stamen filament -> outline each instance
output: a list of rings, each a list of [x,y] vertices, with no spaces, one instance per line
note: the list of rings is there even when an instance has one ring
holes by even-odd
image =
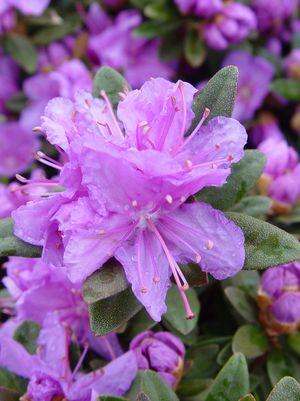
[[[88,351],[89,346],[86,342],[84,345],[84,349],[81,355],[73,372],[70,378],[69,382],[71,382],[73,381],[81,366]]]
[[[35,154],[34,155],[34,156],[37,160],[43,164],[48,165],[46,166],[52,167],[58,170],[62,170],[62,166],[59,165],[55,163],[49,161],[45,159],[38,155],[40,154],[37,153]]]
[[[116,129],[120,135],[123,140],[124,138],[124,136],[121,130],[112,108],[112,106],[109,99],[108,98],[105,91],[101,89],[100,94],[103,98],[105,101],[108,108],[109,114],[110,114],[115,125]]]

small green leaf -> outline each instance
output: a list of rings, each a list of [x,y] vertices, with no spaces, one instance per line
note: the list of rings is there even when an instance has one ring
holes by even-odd
[[[177,13],[175,8],[171,6],[165,1],[161,1],[157,2],[152,2],[146,6],[144,10],[144,14],[149,18],[164,22],[166,21],[170,21],[177,17]]]
[[[131,89],[127,81],[123,78],[121,74],[112,68],[105,66],[99,69],[94,77],[92,93],[94,97],[100,97],[100,91],[104,90],[109,99],[113,106],[117,105],[120,100],[119,93],[124,91],[124,88]]]
[[[282,96],[286,99],[292,101],[296,101],[294,102],[300,101],[300,81],[299,81],[295,79],[285,79],[281,78],[273,81],[271,85],[271,89],[277,94],[281,95]]]
[[[114,295],[91,304],[88,307],[89,311],[90,323],[93,333],[97,336],[105,335],[117,329],[131,318],[142,308],[142,304],[137,299],[132,292],[131,287]]]
[[[238,288],[229,286],[224,291],[227,298],[231,304],[238,313],[241,316],[248,322],[255,323],[257,320],[257,311],[255,303],[254,305],[254,300],[250,298],[248,294],[244,291]]]
[[[210,108],[210,114],[206,121],[206,122],[215,117],[220,115],[224,116],[231,117],[233,109],[237,89],[238,71],[237,67],[233,66],[228,66],[223,68],[219,71],[211,78],[203,89],[199,91],[195,99],[192,107],[195,114],[195,117],[192,124],[191,131],[195,128],[203,115],[205,108]]]
[[[207,284],[208,284],[208,274],[202,271],[198,264],[192,263],[190,263],[186,265],[181,265],[180,267],[190,287],[201,287]]]
[[[249,196],[244,198],[241,201],[232,207],[231,211],[243,213],[254,217],[258,217],[263,215],[265,214],[270,210],[272,202],[270,198],[263,196]]]
[[[18,92],[18,93],[11,97],[6,102],[6,106],[10,111],[18,113],[22,111],[26,104],[27,99],[24,93],[22,92]]]
[[[180,383],[178,388],[176,389],[176,393],[182,398],[194,396],[208,389],[211,385],[213,381],[212,379],[188,379],[184,378]]]
[[[153,321],[145,309],[146,308],[142,308],[129,322],[128,326],[126,330],[126,338],[129,340],[133,338],[138,334],[144,331],[149,330],[154,327],[157,323],[158,322]]]
[[[20,399],[20,394],[14,391],[15,390],[8,389],[1,387],[0,388],[0,401],[19,401]]]
[[[61,24],[54,26],[48,26],[44,28],[39,29],[33,37],[33,41],[36,45],[41,46],[46,45],[52,42],[60,39],[70,34],[76,30],[80,25],[80,17],[76,14],[68,15],[68,19],[62,21]]]
[[[167,312],[163,316],[163,323],[169,327],[173,328],[182,334],[188,334],[194,329],[197,324],[198,317],[200,312],[200,304],[196,293],[194,289],[192,288],[189,289],[186,294],[192,310],[195,315],[194,319],[186,320],[185,309],[178,291],[176,285],[173,284],[169,289],[167,295],[166,301],[167,307]]]
[[[237,163],[232,165],[232,170],[226,184],[221,187],[207,187],[200,191],[196,196],[198,201],[209,203],[215,208],[222,210],[227,210],[237,203],[241,201],[254,186],[261,175],[265,164],[266,158],[262,153],[257,150],[246,150],[243,159]]]
[[[157,20],[150,20],[152,21],[147,21],[143,23],[137,28],[134,30],[135,36],[140,37],[144,37],[150,39],[169,34],[171,32],[176,30],[180,25],[180,21],[174,20],[176,21],[165,21],[163,24],[161,21]]]
[[[300,332],[295,332],[297,333],[290,334],[287,339],[288,344],[293,351],[299,356],[300,356]]]
[[[293,376],[294,378],[299,380],[300,376],[300,367],[298,361],[286,352],[284,352],[278,349],[274,349],[268,356],[267,363],[267,370],[269,379],[273,386],[281,379],[286,376]]]
[[[37,52],[35,48],[28,38],[15,33],[10,33],[5,39],[4,45],[6,50],[16,62],[19,65],[28,73],[31,74],[35,72],[37,64]]]
[[[107,395],[109,396],[103,396],[99,397],[99,401],[126,401],[126,399],[122,397],[111,396]]]
[[[199,32],[197,29],[190,29],[186,34],[184,41],[184,55],[186,59],[191,66],[195,68],[201,66],[203,63],[205,59],[206,55],[206,49],[203,42],[200,37]]]
[[[129,392],[126,397],[133,401],[136,401],[137,397],[142,393],[151,401],[179,401],[177,396],[167,384],[154,372],[149,370],[140,371],[137,376]]]
[[[256,401],[255,397],[251,394],[247,394],[247,395],[239,399],[241,400],[238,401]]]
[[[242,354],[238,353],[231,357],[218,374],[214,382],[211,387],[207,397],[204,401],[237,401],[243,396],[249,392],[249,376],[247,364],[245,357]]]
[[[269,347],[268,341],[267,337],[260,326],[250,325],[245,325],[240,327],[235,334],[233,338],[232,347],[234,353],[240,352],[244,354],[247,358],[255,358],[262,355],[266,353]]]
[[[37,341],[39,334],[40,330],[40,326],[36,323],[32,321],[28,320],[27,320],[17,327],[17,329],[15,330],[13,338],[18,342],[23,345],[26,350],[31,354],[35,354],[37,346]]]
[[[290,377],[284,377],[284,378],[280,380],[276,386],[274,387],[269,396],[266,401],[299,401],[300,399],[300,385],[294,378]]]
[[[243,270],[234,276],[229,278],[222,282],[227,286],[233,286],[237,287],[241,290],[242,290],[251,296],[251,297],[256,299],[258,290],[260,285],[260,276],[258,272],[257,271]]]
[[[223,366],[231,356],[232,354],[232,347],[231,343],[228,343],[222,348],[217,357],[217,363],[221,366]]]
[[[0,256],[19,256],[31,258],[37,258],[41,256],[41,247],[35,246],[27,243],[21,240],[14,235],[13,230],[13,226],[14,224],[12,218],[7,218],[0,220]]]
[[[211,378],[218,371],[219,367],[216,360],[220,349],[218,345],[214,344],[203,346],[193,346],[187,350],[185,360],[188,366],[190,367],[186,375],[186,379],[204,379]]]
[[[295,237],[282,230],[275,226],[261,220],[243,214],[232,212],[225,213],[228,218],[236,223],[243,231],[245,236],[246,254],[244,269],[249,270],[256,270],[265,269],[271,266],[275,266],[291,262],[300,259],[300,244]]]
[[[16,391],[21,394],[25,393],[27,386],[27,380],[3,368],[0,368],[0,387]]]

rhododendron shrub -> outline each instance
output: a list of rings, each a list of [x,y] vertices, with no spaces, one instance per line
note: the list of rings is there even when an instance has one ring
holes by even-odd
[[[0,5],[0,272],[0,401],[257,401],[300,401],[299,297],[299,265],[300,183],[299,150],[300,116],[299,0],[252,0],[107,0],[99,1],[3,0]]]

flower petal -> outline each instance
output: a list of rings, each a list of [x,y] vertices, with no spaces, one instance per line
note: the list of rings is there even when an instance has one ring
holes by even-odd
[[[203,203],[194,203],[192,204],[185,204],[169,214],[163,217],[157,222],[157,226],[160,232],[163,236],[170,244],[179,261],[197,261],[201,258],[200,264],[203,271],[209,273],[217,279],[221,280],[234,275],[242,269],[245,260],[244,235],[241,229],[223,215],[220,211],[213,209],[210,205]]]
[[[170,283],[170,271],[167,259],[159,242],[154,233],[147,229],[138,232],[134,240],[128,241],[117,250],[115,256],[123,266],[128,280],[131,283],[134,294],[145,307],[150,316],[156,321],[161,321],[161,315],[166,312],[165,298]]]

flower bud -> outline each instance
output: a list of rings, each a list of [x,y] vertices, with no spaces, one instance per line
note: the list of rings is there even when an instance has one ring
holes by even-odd
[[[271,268],[262,274],[261,285],[258,294],[258,304],[260,312],[259,316],[261,321],[269,335],[273,336],[282,333],[292,333],[298,330],[300,326],[300,262],[295,262]]]
[[[285,60],[284,63],[284,67],[286,72],[289,77],[296,79],[300,79],[300,49],[294,49]]]
[[[138,335],[131,341],[130,348],[135,353],[139,369],[150,369],[156,371],[170,387],[176,388],[183,374],[183,363],[185,352],[184,346],[180,339],[168,332],[162,332],[154,333],[149,330]]]
[[[53,401],[53,399],[59,399],[64,397],[63,392],[61,386],[58,381],[51,377],[45,374],[46,373],[36,372],[30,380],[27,391],[27,397],[32,401]]]

